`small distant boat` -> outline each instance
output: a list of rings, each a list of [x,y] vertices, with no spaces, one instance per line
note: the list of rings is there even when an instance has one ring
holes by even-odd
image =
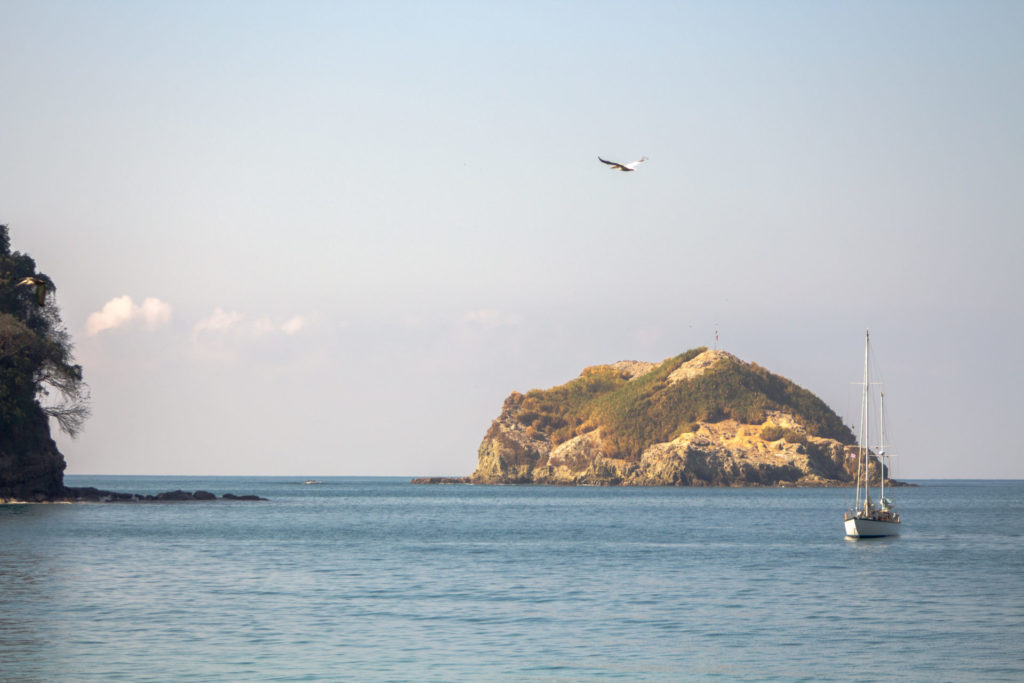
[[[320,484],[323,482],[322,481],[314,479],[308,479],[302,482],[305,485],[313,485]]]
[[[854,506],[845,513],[844,518],[846,536],[853,538],[882,537],[898,535],[901,522],[900,515],[891,501],[885,497],[885,477],[888,469],[884,443],[884,394],[880,394],[879,444],[877,458],[879,477],[879,499],[877,503],[871,499],[869,484],[869,468],[871,455],[867,445],[870,439],[869,424],[870,401],[869,362],[869,333],[865,334],[865,346],[862,403],[861,408],[859,446],[857,452],[857,486]]]

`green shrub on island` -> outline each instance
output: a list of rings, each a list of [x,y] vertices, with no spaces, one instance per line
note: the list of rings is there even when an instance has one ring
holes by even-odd
[[[667,360],[646,374],[630,380],[630,373],[607,366],[588,367],[578,378],[557,387],[513,395],[509,400],[518,405],[517,419],[531,437],[547,439],[553,446],[599,428],[605,456],[636,461],[649,445],[669,441],[698,429],[699,424],[731,419],[741,423],[754,425],[763,423],[770,411],[780,410],[794,414],[807,434],[834,439],[847,444],[854,443],[854,436],[838,416],[813,394],[785,378],[771,373],[755,364],[742,363],[731,357],[723,357],[701,374],[674,382],[668,378],[680,366],[708,350],[700,346]],[[807,444],[806,434],[772,424],[762,428],[762,438],[771,441],[783,439],[791,443]]]

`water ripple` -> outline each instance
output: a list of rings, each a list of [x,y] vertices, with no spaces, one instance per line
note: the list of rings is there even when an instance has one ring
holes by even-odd
[[[540,487],[418,487],[396,480],[327,480],[318,487],[300,487],[287,480],[199,480],[175,483],[143,479],[136,482],[75,481],[108,489],[177,488],[252,491],[271,499],[270,503],[0,507],[0,681],[199,680],[205,681],[464,680],[673,680],[703,678],[734,680],[1021,680],[1024,672],[1018,646],[1024,633],[1024,549],[1016,529],[1024,485],[1004,482],[974,489],[936,484],[900,492],[906,528],[902,537],[878,542],[844,542],[839,515],[849,494],[841,490],[548,489]]]

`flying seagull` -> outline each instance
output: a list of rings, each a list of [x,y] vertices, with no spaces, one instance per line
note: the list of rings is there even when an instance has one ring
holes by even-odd
[[[609,166],[613,169],[625,172],[630,172],[635,170],[642,163],[649,159],[645,156],[638,160],[625,164],[616,162],[608,161],[598,156],[599,161]]]
[[[34,286],[36,289],[36,300],[39,307],[44,306],[46,297],[47,290],[53,290],[55,286],[48,280],[31,276],[25,278],[18,282],[18,286]]]

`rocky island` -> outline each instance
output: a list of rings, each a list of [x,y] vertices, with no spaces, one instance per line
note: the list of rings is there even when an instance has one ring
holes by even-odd
[[[628,361],[588,367],[575,379],[554,388],[509,394],[479,447],[477,468],[469,477],[416,479],[416,483],[529,484],[660,486],[848,486],[854,483],[856,461],[848,456],[856,449],[854,435],[837,414],[812,393],[789,380],[728,353],[700,347],[659,363]],[[877,481],[879,462],[871,457],[872,478]]]

